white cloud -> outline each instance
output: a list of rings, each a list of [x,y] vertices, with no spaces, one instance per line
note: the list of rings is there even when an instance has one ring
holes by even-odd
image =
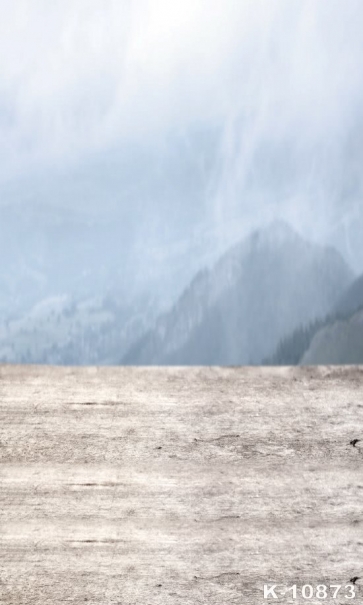
[[[67,155],[104,145],[120,137],[135,137],[185,126],[196,120],[226,120],[233,114],[251,116],[273,128],[286,128],[289,121],[307,120],[314,128],[329,126],[343,104],[347,109],[357,91],[361,93],[360,57],[362,47],[358,18],[363,12],[358,1],[332,2],[328,5],[314,1],[225,0],[173,0],[101,1],[83,0],[16,0],[11,3],[1,0],[0,63],[1,141],[7,157],[44,157],[54,154]]]
[[[56,0],[0,0],[0,180],[44,167],[48,164],[69,165],[90,154],[142,141],[156,147],[174,133],[186,132],[201,123],[220,127],[224,133],[220,150],[220,161],[210,188],[216,220],[238,211],[252,216],[256,202],[266,215],[279,207],[294,216],[302,216],[296,209],[298,199],[309,214],[316,212],[320,229],[330,208],[336,218],[335,208],[346,182],[348,163],[352,181],[356,180],[362,152],[358,130],[362,124],[363,71],[362,0],[332,0],[326,2],[315,0]],[[276,158],[276,151],[286,155],[293,185],[271,187],[271,179],[289,182],[287,176],[277,174],[281,167]]]
[[[0,2],[2,18],[0,28],[0,64],[1,142],[7,157],[40,158],[55,154],[65,155],[82,152],[87,148],[105,145],[118,137],[134,137],[170,128],[172,123],[214,116],[224,98],[228,98],[231,77],[230,70],[238,43],[238,22],[242,15],[238,3],[230,1],[225,3],[200,1],[169,2],[162,0],[127,2],[76,0],[50,3],[41,0],[6,2]]]

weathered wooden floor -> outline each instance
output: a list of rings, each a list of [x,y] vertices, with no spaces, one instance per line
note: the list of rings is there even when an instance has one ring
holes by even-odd
[[[201,604],[321,603],[319,599],[263,598],[263,584],[279,583],[285,585],[346,584],[353,575],[363,576],[363,450],[349,446],[349,440],[363,436],[363,368],[100,368],[59,368],[0,365],[0,603],[19,605],[74,603],[138,605]],[[357,598],[349,601],[342,590],[340,599],[326,598],[325,603],[363,602],[363,582],[356,587]]]

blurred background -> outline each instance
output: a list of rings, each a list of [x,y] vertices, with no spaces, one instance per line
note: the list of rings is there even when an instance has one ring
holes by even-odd
[[[361,1],[269,0],[101,0],[21,0],[0,2],[0,361],[13,363],[86,364],[270,364],[363,363],[363,35],[363,5]]]

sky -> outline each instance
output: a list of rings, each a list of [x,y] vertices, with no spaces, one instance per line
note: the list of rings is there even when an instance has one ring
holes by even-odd
[[[97,211],[113,203],[131,212],[130,205],[148,205],[147,218],[154,217],[154,236],[157,240],[160,226],[174,214],[183,223],[189,215],[213,224],[226,243],[237,223],[241,232],[281,215],[310,237],[339,243],[349,261],[363,271],[363,201],[363,136],[363,38],[361,34],[363,7],[361,0],[223,0],[69,0],[0,0],[0,203],[42,201]],[[144,238],[148,223],[140,227],[139,236]]]

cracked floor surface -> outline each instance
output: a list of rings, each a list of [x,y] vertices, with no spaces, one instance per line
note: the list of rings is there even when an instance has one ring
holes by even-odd
[[[0,604],[19,605],[74,603],[134,605],[306,603],[299,591],[303,584],[339,584],[343,586],[340,600],[329,595],[323,603],[360,602],[363,596],[363,583],[357,582],[356,599],[346,600],[344,588],[351,577],[363,575],[363,454],[362,441],[352,448],[350,440],[363,437],[363,367],[271,368],[125,368],[61,368],[33,366],[0,366]],[[263,598],[263,584],[297,585],[297,597]],[[309,603],[323,602],[313,597]]]

